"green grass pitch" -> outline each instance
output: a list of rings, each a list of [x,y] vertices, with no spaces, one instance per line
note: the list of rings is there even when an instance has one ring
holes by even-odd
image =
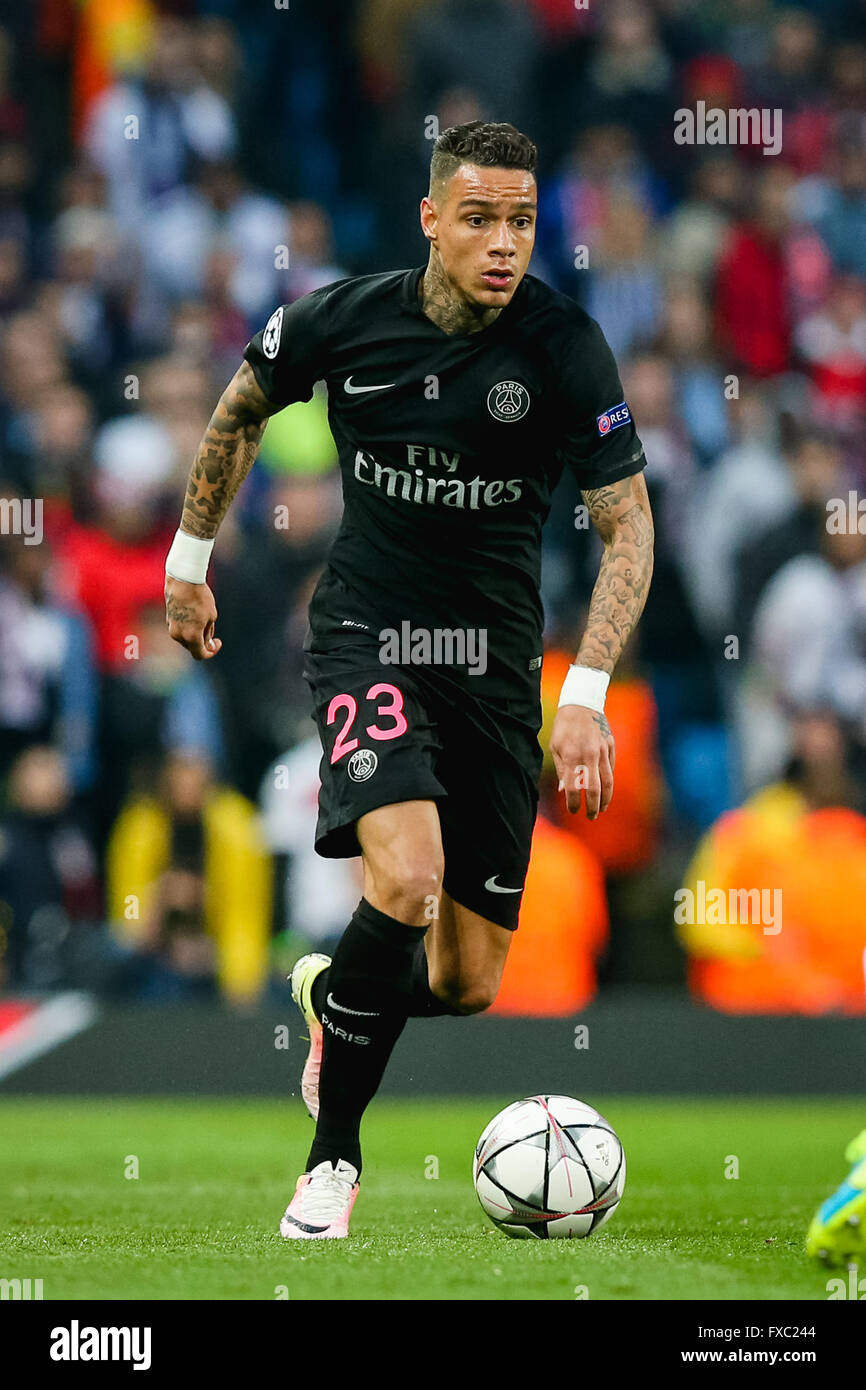
[[[312,1129],[299,1101],[42,1099],[3,1098],[0,1109],[0,1277],[42,1279],[44,1299],[312,1299],[525,1300],[826,1299],[829,1272],[808,1262],[803,1252],[804,1232],[815,1207],[844,1177],[843,1145],[864,1125],[864,1107],[856,1101],[589,1098],[618,1130],[627,1151],[628,1175],[623,1203],[605,1228],[587,1240],[521,1241],[508,1239],[491,1226],[476,1202],[470,1176],[473,1147],[484,1125],[512,1096],[485,1100],[378,1101],[364,1122],[365,1168],[349,1241],[284,1243],[277,1225],[305,1160]]]

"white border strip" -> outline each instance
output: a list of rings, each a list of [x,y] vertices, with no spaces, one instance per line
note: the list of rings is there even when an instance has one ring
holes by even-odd
[[[42,1004],[0,1035],[0,1080],[18,1070],[93,1024],[98,1015],[98,1009],[92,996],[84,992],[66,991]]]

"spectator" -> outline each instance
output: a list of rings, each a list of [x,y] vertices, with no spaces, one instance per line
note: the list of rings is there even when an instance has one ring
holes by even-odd
[[[827,500],[841,491],[841,458],[832,438],[814,430],[805,432],[791,442],[787,459],[794,488],[790,504],[778,518],[752,538],[743,542],[735,558],[734,568],[737,578],[735,611],[739,630],[745,635],[744,653],[755,610],[768,583],[783,566],[799,556],[819,554],[827,520]]]
[[[60,554],[63,594],[84,608],[94,628],[99,667],[109,673],[123,668],[130,642],[140,631],[141,612],[148,605],[162,602],[164,579],[164,560],[172,534],[171,524],[160,521],[159,497],[150,478],[105,469],[97,481],[97,515],[95,524],[75,524],[68,529]],[[131,453],[112,455],[116,463]]]
[[[837,720],[817,710],[800,717],[795,728],[795,757],[784,780],[761,791],[741,808],[724,816],[703,839],[684,881],[695,902],[710,902],[710,891],[722,890],[724,908],[706,910],[703,921],[684,911],[679,912],[680,934],[690,955],[689,982],[694,995],[713,1007],[727,1013],[866,1013],[863,961],[866,944],[861,905],[866,887],[866,817],[847,807],[854,789],[843,733]],[[678,906],[688,908],[685,897]]]
[[[705,465],[712,463],[728,442],[728,429],[725,394],[719,387],[724,378],[723,364],[718,359],[712,339],[709,307],[697,284],[685,279],[680,279],[670,285],[665,305],[662,329],[655,344],[656,349],[670,361],[674,374],[677,402],[697,458]]]
[[[35,744],[21,752],[10,770],[6,812],[0,819],[0,985],[21,989],[42,990],[65,984],[75,949],[75,935],[96,923],[99,905],[96,857],[88,837],[72,810],[72,790],[62,756],[50,746]]]
[[[636,0],[614,0],[600,12],[599,41],[588,64],[584,80],[574,88],[568,114],[576,121],[593,120],[625,126],[631,130],[644,153],[655,162],[666,163],[666,156],[671,147],[671,121],[675,105],[673,85],[674,69],[658,34],[656,18],[649,6]]]
[[[407,26],[406,45],[408,64],[407,84],[415,110],[422,115],[436,110],[436,100],[442,92],[461,86],[478,93],[485,110],[492,113],[509,113],[507,118],[519,127],[530,124],[529,101],[539,41],[533,17],[525,6],[512,4],[507,0],[436,0],[421,11]],[[502,115],[494,114],[488,119],[500,119]]]
[[[587,247],[589,270],[594,268],[596,255],[602,247],[605,229],[611,226],[611,204],[613,200],[629,200],[655,212],[660,204],[660,191],[649,164],[639,153],[632,132],[623,126],[596,124],[580,130],[568,155],[557,172],[540,191],[539,241],[542,252],[553,268],[561,287],[568,293],[583,297],[579,282],[582,277],[574,276],[576,248]]]
[[[837,180],[828,191],[825,209],[816,224],[826,244],[835,269],[842,274],[853,274],[863,278],[866,274],[866,144],[862,139],[844,147],[839,155]]]
[[[686,565],[692,595],[702,632],[712,641],[746,631],[737,602],[737,554],[771,526],[782,521],[796,509],[796,492],[791,472],[779,447],[771,396],[758,382],[738,379],[738,395],[729,402],[732,447],[719,457],[688,499],[688,520],[684,536],[688,554]]]
[[[332,222],[325,208],[312,200],[301,200],[289,204],[289,263],[287,276],[280,278],[285,284],[285,293],[281,289],[277,297],[286,303],[346,276],[346,270],[336,263],[334,255]]]
[[[592,851],[551,824],[542,814],[538,816],[533,834],[531,860],[521,905],[521,926],[510,949],[497,997],[490,1012],[497,1015],[569,1016],[585,1006],[596,994],[596,960],[605,945],[608,921],[603,872]]]
[[[793,114],[803,107],[815,105],[820,95],[819,71],[821,50],[821,30],[816,17],[802,10],[790,8],[783,11],[774,18],[767,61],[751,73],[748,91],[748,105],[771,108],[782,108]]]
[[[661,264],[669,272],[698,277],[704,286],[708,286],[715,272],[732,220],[739,210],[743,197],[743,176],[740,165],[731,155],[719,152],[702,159],[692,174],[690,195],[673,209],[666,220],[659,246]]]
[[[213,582],[220,606],[220,621],[224,644],[219,677],[223,692],[231,741],[230,756],[235,778],[248,795],[256,796],[265,770],[279,752],[309,734],[309,694],[302,675],[302,645],[307,626],[307,608],[337,523],[338,498],[334,480],[316,475],[283,480],[273,488],[268,528],[262,529],[257,546],[251,548],[238,533],[233,549],[221,544],[215,552]],[[250,612],[256,613],[256,622],[250,622]]]
[[[783,167],[774,167],[761,173],[755,195],[755,215],[743,220],[731,229],[719,262],[716,292],[716,329],[721,349],[731,355],[732,366],[759,377],[779,375],[787,368],[790,350],[790,326],[786,290],[785,238],[789,230],[788,197],[792,181],[791,172]]]
[[[271,915],[271,873],[267,854],[256,821],[255,808],[235,791],[214,782],[208,761],[197,754],[172,754],[165,761],[159,795],[135,795],[120,814],[111,834],[108,851],[107,888],[110,921],[119,940],[136,949],[145,963],[140,989],[143,996],[160,999],[206,997],[217,988],[230,1003],[243,1006],[256,1001],[266,981]]]
[[[279,247],[289,244],[289,218],[284,204],[249,188],[236,161],[227,159],[202,163],[192,184],[181,184],[154,201],[149,216],[138,231],[149,292],[163,295],[171,302],[203,296],[208,258],[215,250],[229,254],[231,267],[225,286],[227,301],[252,325],[268,317],[275,303],[280,303]]]
[[[109,206],[121,227],[134,237],[147,220],[153,198],[179,187],[188,177],[193,159],[216,159],[232,154],[237,140],[231,109],[225,100],[206,83],[199,72],[193,27],[177,19],[162,17],[156,26],[145,72],[140,78],[130,75],[111,86],[91,105],[83,141],[86,155],[107,179]]]
[[[866,395],[866,284],[853,276],[839,278],[832,287],[826,306],[803,319],[797,330],[796,341],[799,352],[808,365],[815,390],[815,415],[820,422],[852,433],[863,424]]]
[[[275,894],[277,922],[290,951],[284,958],[287,973],[295,960],[308,949],[331,953],[364,891],[361,858],[331,860],[320,857],[314,849],[321,749],[317,736],[307,737],[272,764],[262,781],[259,798],[262,814],[262,829],[270,852],[275,856]]]
[[[753,658],[779,699],[814,706],[829,705],[840,715],[860,722],[861,738],[866,734],[866,535],[855,529],[835,534],[824,527],[819,554],[799,554],[786,563],[767,586],[756,609],[753,630]]]
[[[3,542],[0,557],[0,779],[19,752],[31,745],[52,740],[63,757],[63,777],[73,794],[82,794],[92,786],[96,774],[98,694],[92,633],[88,622],[79,610],[59,600],[54,592],[47,544],[30,545],[11,537]]]
[[[18,454],[11,454],[10,463],[14,465],[13,480],[23,496],[42,499],[45,533],[53,543],[59,543],[73,520],[85,521],[90,515],[94,411],[91,398],[87,392],[70,384],[61,384],[36,405],[29,419],[29,428]]]
[[[587,309],[600,324],[615,356],[621,357],[648,344],[659,328],[663,310],[662,282],[651,251],[649,218],[647,214],[629,198],[613,197],[609,202],[599,244],[591,261]]]
[[[138,617],[136,633],[127,640],[125,662],[102,680],[101,744],[103,765],[111,770],[111,776],[102,780],[101,810],[104,822],[112,820],[131,788],[149,778],[168,752],[195,752],[205,756],[216,769],[225,765],[225,744],[220,710],[212,673],[204,666],[188,662],[183,651],[167,635],[163,605],[145,606]]]

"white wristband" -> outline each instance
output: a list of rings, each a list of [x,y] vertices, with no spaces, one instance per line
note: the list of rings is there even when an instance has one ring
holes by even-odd
[[[194,537],[178,529],[166,558],[165,571],[168,576],[193,584],[205,583],[210,557],[214,544],[214,539],[206,540]]]
[[[604,709],[605,699],[610,677],[606,672],[587,667],[571,664],[561,690],[558,707],[565,705],[581,705],[601,713]]]

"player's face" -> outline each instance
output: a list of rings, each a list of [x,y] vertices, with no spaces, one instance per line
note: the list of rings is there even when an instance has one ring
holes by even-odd
[[[537,188],[534,176],[527,171],[481,167],[465,163],[458,169],[437,199],[421,201],[422,227],[436,247],[446,274],[457,291],[470,302],[485,307],[502,308],[510,302],[528,266],[534,244],[537,207]]]

